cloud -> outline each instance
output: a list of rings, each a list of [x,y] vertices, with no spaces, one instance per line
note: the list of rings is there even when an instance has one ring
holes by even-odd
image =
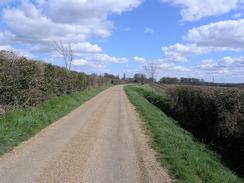
[[[118,64],[127,63],[129,60],[127,58],[119,57],[113,57],[106,54],[91,54],[83,57],[85,58],[85,59],[91,62],[94,62],[102,64],[111,64],[109,63]]]
[[[232,51],[238,52],[244,50],[244,19],[238,20],[230,20],[222,21],[194,28],[188,31],[187,35],[183,36],[183,40],[188,41],[195,42],[191,44],[185,44],[177,43],[173,45],[162,47],[163,54],[167,59],[171,59],[180,62],[187,62],[186,57],[198,56],[199,55],[213,53],[213,52]]]
[[[126,32],[129,32],[133,30],[129,27],[127,27],[123,30]]]
[[[183,60],[180,62],[188,61],[181,58],[187,57],[199,55],[211,52],[211,48],[205,47],[199,47],[195,44],[191,44],[185,45],[178,43],[177,44],[165,47],[162,47],[163,53],[164,51],[164,56],[167,58],[171,58],[176,60],[177,62],[177,57],[179,60]]]
[[[73,44],[72,47],[74,50],[74,52],[79,53],[92,53],[101,52],[102,50],[99,46],[95,44],[95,45],[90,44],[92,43],[86,42],[78,42],[80,43]]]
[[[202,59],[201,64],[210,64],[214,62],[214,59],[208,59],[207,60],[203,60]]]
[[[74,66],[82,66],[90,64],[89,63],[87,60],[83,59],[77,59],[79,60],[74,60],[72,64]]]
[[[110,71],[107,67],[107,64],[120,64],[127,63],[129,60],[125,58],[115,57],[110,56],[106,54],[87,54],[82,56],[84,57],[80,59],[75,59],[72,64],[72,68],[73,68],[78,71],[89,73],[103,73],[107,72],[111,73],[114,71]]]
[[[147,33],[154,33],[154,30],[151,28],[145,28],[144,32]]]
[[[244,69],[244,56],[239,56],[241,57],[224,57],[220,59],[216,60],[212,59],[202,60],[198,65],[194,66],[185,66],[179,65],[179,63],[167,58],[161,59],[152,59],[154,60],[138,57],[139,58],[144,60],[143,65],[145,65],[149,62],[153,61],[153,62],[157,64],[157,70],[158,68],[157,75],[157,79],[168,76],[169,77],[191,77],[195,78],[204,79],[208,81],[212,81],[213,76],[217,77],[215,78],[217,82],[243,82],[244,76],[243,67]],[[133,74],[143,72],[143,66],[142,67],[133,71],[130,72]]]
[[[226,77],[226,80],[233,77],[237,79],[237,78],[241,78],[239,82],[243,82],[244,75],[243,71],[244,63],[244,56],[240,56],[242,57],[225,57],[215,61],[215,60],[210,61],[212,62],[200,62],[202,63],[198,66],[192,68],[193,71],[197,71],[196,70],[201,73],[205,77],[209,75],[212,76]]]
[[[244,76],[243,70],[244,64],[244,56],[240,56],[242,57],[224,57],[220,59],[216,60],[212,59],[200,61],[202,62],[199,65],[190,67],[186,67],[177,65],[172,63],[168,63],[160,65],[159,70],[159,72],[158,79],[162,77],[168,76],[171,77],[192,77],[206,80],[207,81],[212,81],[212,78],[214,75],[216,82],[243,82]]]
[[[229,57],[229,56],[218,60],[218,61],[211,60],[211,62],[202,61],[200,66],[198,67],[201,68],[209,70],[219,70],[228,69],[228,71],[232,73],[236,71],[236,70],[243,69],[244,65],[244,56],[238,57]]]
[[[142,0],[115,1],[117,0],[102,0],[104,1],[96,0],[91,1],[71,0],[36,0],[30,1],[26,0],[22,0],[14,6],[4,6],[2,12],[2,24],[3,22],[6,28],[4,30],[0,30],[0,44],[23,45],[39,46],[41,50],[46,50],[47,46],[52,44],[56,40],[61,39],[65,41],[69,41],[76,44],[83,42],[87,42],[88,39],[92,38],[101,39],[109,37],[111,35],[113,28],[113,23],[107,19],[112,14],[120,14],[126,11],[129,11],[139,6]],[[0,3],[11,3],[5,0]]]
[[[244,4],[244,0],[227,0],[229,1],[223,0],[197,0],[191,1],[193,0],[161,0],[161,2],[166,2],[170,3],[175,6],[178,6],[182,8],[181,13],[183,22],[184,21],[194,21],[199,20],[205,17],[212,16],[217,16],[230,12],[231,10],[235,10],[240,9],[242,8]]]
[[[133,61],[140,63],[145,63],[146,61],[146,59],[142,57],[138,57],[136,56],[132,58],[135,60]]]
[[[242,17],[243,17],[243,13],[237,13],[233,15],[232,18],[238,19]]]
[[[140,0],[129,0],[125,1],[107,0],[100,1],[100,0],[87,1],[75,0],[52,0],[47,2],[48,8],[47,7],[48,13],[49,15],[54,22],[65,23],[79,23],[86,24],[92,21],[93,22],[99,22],[107,19],[110,14],[120,14],[126,11],[129,11],[139,6],[141,2]]]
[[[16,0],[0,0],[0,5],[3,5],[11,2],[18,1]]]
[[[206,46],[219,47],[233,49],[240,48],[244,48],[244,19],[239,19],[241,20],[229,20],[212,23],[189,30],[187,35],[183,38],[186,40],[194,41],[199,46]]]

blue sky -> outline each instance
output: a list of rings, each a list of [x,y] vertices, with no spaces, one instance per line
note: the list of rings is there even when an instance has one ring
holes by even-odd
[[[244,0],[172,0],[129,0],[125,1],[113,0],[0,0],[0,49],[15,51],[22,55],[35,60],[40,60],[57,65],[64,66],[62,58],[53,48],[54,43],[61,40],[65,43],[72,42],[75,58],[72,64],[72,69],[90,74],[94,73],[98,74],[109,73],[122,76],[125,72],[127,77],[133,77],[135,73],[145,73],[143,67],[152,62],[157,65],[157,79],[164,77],[192,77],[212,81],[214,76],[216,82],[244,82]]]

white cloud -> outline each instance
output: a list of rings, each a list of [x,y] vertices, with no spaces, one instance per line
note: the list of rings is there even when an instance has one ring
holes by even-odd
[[[123,30],[126,32],[129,32],[133,30],[129,27],[127,27]]]
[[[164,69],[168,69],[173,67],[176,65],[173,63],[168,62],[159,64],[158,63],[159,67],[159,68]]]
[[[205,62],[201,62],[201,64],[200,65],[193,68],[194,69],[195,69],[202,72],[205,75],[211,75],[220,76],[224,75],[227,76],[231,76],[244,77],[243,69],[244,65],[244,56],[240,56],[242,57],[225,57],[216,61],[213,60],[209,63]]]
[[[154,30],[151,28],[145,28],[144,32],[147,33],[154,33]]]
[[[232,18],[238,19],[242,17],[243,15],[243,13],[237,13],[233,15]]]
[[[214,62],[214,59],[208,59],[207,60],[203,60],[202,59],[201,64],[210,64]]]
[[[173,69],[177,71],[189,72],[191,70],[188,68],[186,68],[182,66],[174,66]]]
[[[94,62],[102,64],[110,64],[108,63],[120,64],[128,62],[129,60],[126,58],[120,57],[122,58],[114,57],[110,56],[106,54],[94,54],[86,56],[84,58],[89,61],[92,62]]]
[[[87,60],[83,59],[77,59],[79,60],[74,60],[72,64],[74,66],[82,66],[90,64],[89,63]]]
[[[169,65],[173,66],[170,64],[174,64],[178,62],[188,62],[190,61],[186,58],[182,57],[171,57],[160,59],[148,59],[141,57],[134,56],[136,57],[133,58],[135,62],[146,64],[146,63],[151,62],[157,63],[158,65],[164,67]]]
[[[86,42],[81,42],[83,43],[79,42],[81,43],[77,43],[72,46],[72,49],[73,47],[75,53],[92,53],[101,52],[102,50],[99,46],[95,44],[95,45],[90,44],[92,43]]]
[[[181,63],[185,62],[189,62],[190,61],[186,58],[182,56],[176,56],[170,57],[170,56],[161,60],[163,61],[170,62],[174,63],[179,62],[177,63],[181,62]]]
[[[145,63],[146,61],[146,59],[142,57],[138,57],[136,56],[132,58],[135,60],[133,61],[140,63]]]
[[[110,14],[120,14],[126,11],[130,11],[140,5],[141,0],[129,0],[125,1],[109,0],[102,0],[104,1],[96,0],[91,1],[81,0],[36,0],[32,1],[26,0],[22,0],[19,5],[13,6],[15,7],[7,6],[3,7],[2,16],[2,21],[6,26],[6,30],[0,30],[0,44],[10,44],[36,46],[40,47],[40,50],[46,50],[47,46],[53,44],[54,41],[61,39],[65,41],[69,41],[76,44],[84,42],[91,38],[106,38],[111,35],[113,27],[113,23],[107,19]],[[95,48],[93,44],[93,49],[99,52],[99,48]],[[0,1],[5,4],[11,1]]]
[[[125,1],[109,0],[102,0],[104,1],[96,0],[91,1],[83,0],[51,0],[47,2],[49,14],[51,18],[54,22],[65,23],[79,23],[86,24],[92,21],[93,22],[99,22],[107,19],[108,15],[112,13],[116,14],[120,14],[126,11],[129,11],[139,6],[141,2],[140,0],[129,0]]]
[[[163,77],[167,76],[172,77],[190,77],[202,79],[209,81],[212,81],[213,76],[217,77],[215,78],[217,82],[243,82],[244,76],[243,67],[244,69],[244,56],[239,56],[241,57],[224,57],[220,59],[217,60],[211,59],[202,60],[197,66],[192,66],[188,67],[180,65],[178,63],[166,58],[164,59],[153,59],[155,60],[143,59],[145,60],[144,65],[148,64],[147,63],[152,61],[157,64],[158,71],[157,72],[157,78],[158,80]],[[142,68],[143,68],[143,66],[139,69],[137,69],[133,71],[130,72],[136,74],[134,73],[144,72]]]
[[[162,47],[163,52],[165,57],[168,58],[176,59],[177,62],[177,58],[183,61],[188,61],[182,58],[186,57],[193,56],[194,56],[202,54],[211,52],[211,48],[205,47],[199,47],[195,44],[181,45],[183,44],[178,43],[177,44],[166,47]]]
[[[163,2],[167,2],[171,3],[175,6],[179,6],[182,8],[181,12],[180,12],[183,18],[183,21],[194,21],[199,20],[205,17],[212,16],[218,16],[229,12],[232,10],[242,9],[244,1],[242,0],[160,0]]]
[[[195,43],[189,44],[184,45],[179,43],[165,47],[161,47],[165,58],[173,60],[180,62],[187,62],[186,57],[196,56],[210,53],[214,52],[231,51],[239,52],[244,50],[244,19],[238,20],[230,20],[222,21],[194,28],[188,31],[187,35],[183,36],[184,41],[192,41]]]
[[[243,30],[244,24],[244,19],[239,19],[241,20],[231,20],[221,21],[216,23],[212,23],[189,30],[187,35],[183,38],[187,40],[195,41],[197,45],[202,46],[207,46],[218,47],[235,49],[238,48],[244,48],[244,28]]]
[[[75,70],[84,72],[85,71],[87,73],[103,73],[107,72],[112,73],[107,67],[107,64],[120,64],[127,63],[128,61],[128,59],[124,58],[113,57],[106,54],[86,54],[88,55],[84,55],[82,59],[75,59],[73,63],[72,64],[72,68],[76,69]]]
[[[0,0],[0,5],[3,5],[11,2],[18,1],[16,0]]]

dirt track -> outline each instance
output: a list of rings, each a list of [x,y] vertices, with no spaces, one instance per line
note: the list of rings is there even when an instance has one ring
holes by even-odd
[[[20,145],[12,151],[0,157],[0,183],[27,183],[31,182],[54,183],[68,183],[72,182],[81,183],[145,183],[149,182],[162,183],[171,182],[166,170],[160,166],[156,160],[154,151],[150,149],[147,143],[148,139],[142,132],[137,115],[133,107],[129,102],[123,90],[123,86],[115,86],[101,93],[66,116],[62,118],[45,129],[29,140]]]

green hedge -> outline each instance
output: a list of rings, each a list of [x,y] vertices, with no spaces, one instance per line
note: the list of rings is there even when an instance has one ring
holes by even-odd
[[[29,60],[23,57],[19,57],[15,55],[11,52],[4,51],[0,51],[0,112],[7,109],[12,108],[22,108],[28,106],[35,106],[49,99],[54,96],[58,96],[80,92],[89,89],[104,85],[111,84],[112,80],[111,79],[97,76],[86,75],[85,73],[70,71],[62,67],[56,66],[39,61],[35,61]],[[117,80],[116,83],[120,83]]]
[[[167,116],[166,116],[164,112],[160,112],[159,108],[149,104],[143,97],[147,97],[147,99],[156,102],[153,104],[160,104],[160,101],[163,102],[167,101],[165,94],[157,93],[152,93],[149,91],[130,85],[125,87],[125,90],[130,100],[135,106],[143,123],[143,127],[148,135],[149,134],[151,138],[150,144],[157,152],[157,157],[164,167],[168,169],[170,174],[174,180],[174,182],[185,183],[240,183],[244,180],[239,178],[221,163],[218,154],[210,150],[203,144],[198,142],[198,140],[189,132],[180,127],[178,122]]]
[[[137,89],[150,102],[164,111],[164,112],[178,121],[182,127],[188,130],[201,141],[207,144],[221,155],[224,162],[230,167],[242,176],[244,176],[244,90],[237,88],[216,88],[200,87],[181,86],[177,87],[170,87],[167,92],[168,97],[157,93],[153,93],[142,89]]]
[[[169,89],[168,93],[170,101],[170,115],[179,121],[182,126],[193,133],[198,138],[211,146],[216,151],[222,155],[222,159],[234,170],[238,172],[242,176],[244,176],[244,89],[236,88],[219,88],[197,87],[191,87],[178,87]]]

